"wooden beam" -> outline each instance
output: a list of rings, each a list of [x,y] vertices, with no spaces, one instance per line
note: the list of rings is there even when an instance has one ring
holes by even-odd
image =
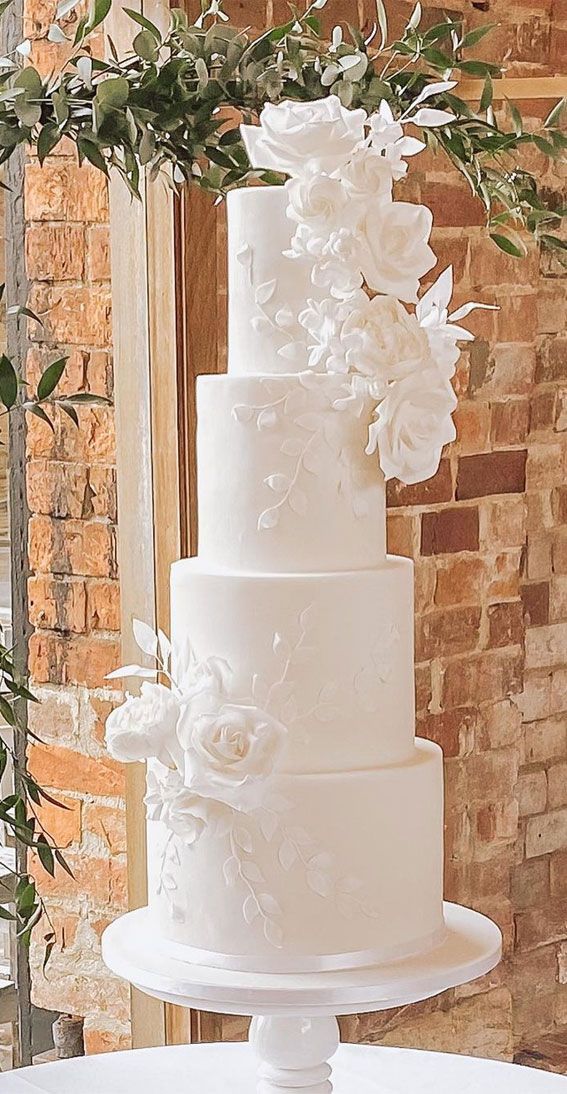
[[[516,102],[524,100],[546,99],[553,100],[567,96],[567,76],[551,76],[549,77],[521,78],[506,78],[494,80],[494,100],[501,101],[506,98]],[[471,102],[480,101],[485,81],[479,80],[465,80],[460,81],[456,90],[460,97]]]

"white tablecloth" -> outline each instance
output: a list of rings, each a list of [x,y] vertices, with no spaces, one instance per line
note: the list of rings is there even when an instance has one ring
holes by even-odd
[[[163,1048],[105,1055],[45,1065],[0,1076],[0,1094],[150,1094],[254,1094],[256,1066],[247,1045],[207,1045]],[[503,1063],[442,1054],[362,1046],[342,1046],[335,1058],[334,1094],[567,1094],[567,1078]]]

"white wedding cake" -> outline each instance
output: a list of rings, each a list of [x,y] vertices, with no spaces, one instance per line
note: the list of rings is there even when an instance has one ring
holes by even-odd
[[[308,971],[372,965],[424,952],[443,942],[443,782],[441,749],[415,737],[413,563],[385,553],[385,477],[414,483],[435,473],[443,444],[454,438],[452,375],[458,355],[457,340],[469,335],[449,320],[450,270],[419,300],[419,280],[436,262],[428,243],[432,216],[422,207],[392,200],[392,183],[404,177],[407,157],[422,148],[383,107],[374,118],[344,109],[334,96],[319,103],[266,107],[259,127],[242,127],[252,165],[286,172],[286,186],[245,188],[229,194],[229,375],[200,377],[198,384],[199,555],[173,566],[171,641],[137,622],[136,635],[144,652],[156,658],[161,676],[111,714],[107,731],[108,748],[122,760],[149,760],[147,805],[150,915],[160,942],[194,963],[253,971]],[[131,666],[117,675],[153,676],[149,669]]]

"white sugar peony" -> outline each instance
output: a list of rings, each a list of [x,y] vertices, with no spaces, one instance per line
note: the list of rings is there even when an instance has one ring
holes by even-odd
[[[114,758],[122,762],[142,761],[154,757],[169,766],[174,762],[178,749],[176,729],[180,711],[179,704],[174,694],[163,685],[143,682],[140,696],[127,698],[125,703],[113,710],[106,721],[106,747]]]
[[[290,219],[305,225],[316,234],[326,236],[344,223],[346,216],[347,194],[340,180],[328,176],[320,172],[311,170],[300,178],[293,178],[286,183],[286,190],[289,201],[287,214]]]
[[[259,126],[241,125],[241,133],[253,168],[281,171],[294,177],[302,174],[308,161],[329,174],[343,167],[364,137],[364,127],[367,117],[365,110],[349,110],[343,107],[338,97],[333,95],[314,102],[299,102],[287,100],[278,104],[267,103],[261,113]]]
[[[261,806],[270,778],[278,764],[285,744],[286,729],[279,721],[255,707],[225,703],[214,713],[200,715],[194,721],[186,752],[185,782],[188,789],[198,794],[225,804],[238,811],[250,812]]]
[[[455,440],[456,432],[451,415],[458,403],[450,384],[433,366],[431,368],[411,374],[390,386],[386,395],[376,410],[377,419],[370,427],[367,453],[371,454],[378,448],[380,464],[386,479],[396,478],[407,484],[414,484],[432,477],[438,469],[443,446]]]
[[[432,227],[432,213],[427,207],[404,202],[394,202],[386,205],[378,203],[372,206],[359,226],[361,238],[361,266],[364,277],[370,289],[392,296],[406,302],[416,302],[420,278],[435,266],[437,259],[428,242]]]
[[[148,820],[162,822],[188,846],[195,846],[207,828],[217,833],[226,826],[228,819],[226,810],[216,802],[196,795],[186,788],[182,778],[177,770],[158,770],[155,764],[149,767],[147,778],[147,792],[144,800],[147,810]]]
[[[414,315],[409,314],[397,299],[387,296],[378,296],[371,300],[366,298],[364,302],[352,310],[343,325],[340,337],[343,345],[347,367],[351,371],[382,382],[384,386],[391,381],[400,379],[412,372],[425,368],[430,361],[427,336]]]

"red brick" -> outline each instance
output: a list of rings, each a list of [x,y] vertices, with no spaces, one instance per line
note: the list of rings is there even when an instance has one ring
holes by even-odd
[[[56,520],[39,514],[30,520],[29,531],[29,548],[30,566],[34,571],[62,574],[75,574],[79,576],[107,577],[116,575],[116,541],[115,530],[112,526],[94,521]]]
[[[84,826],[86,831],[100,838],[108,851],[112,854],[124,853],[126,849],[126,821],[124,812],[115,808],[92,803],[86,806]]]
[[[26,479],[28,504],[32,512],[46,514],[59,518],[81,518],[84,514],[88,482],[87,468],[83,465],[59,463],[46,460],[30,460],[27,465],[27,474]]]
[[[411,558],[417,553],[418,529],[418,517],[389,511],[387,519],[387,540],[389,553]]]
[[[106,677],[120,662],[120,643],[116,640],[91,636],[69,639],[46,631],[36,633],[31,636],[29,650],[29,659],[30,673],[36,682],[68,685],[77,684],[92,688],[106,687]]]
[[[441,461],[439,469],[435,476],[420,484],[409,486],[392,479],[388,484],[387,493],[388,507],[422,505],[426,505],[453,500],[453,491],[450,462],[447,458]]]
[[[527,450],[512,450],[461,457],[458,465],[457,488],[456,494],[457,500],[465,500],[497,494],[521,493],[525,490]]]
[[[432,688],[431,667],[429,663],[425,665],[416,665],[415,672],[416,708],[418,715],[428,710],[432,700]]]
[[[86,586],[87,592],[87,618],[90,629],[106,631],[120,631],[120,589],[118,581],[89,581]]]
[[[535,291],[528,293],[517,293],[509,290],[510,296],[499,292],[497,302],[501,304],[500,311],[496,314],[497,340],[506,343],[533,343],[537,335],[538,326],[537,303],[537,297]]]
[[[506,602],[488,605],[489,640],[488,644],[490,648],[522,644],[524,631],[523,620],[523,606],[521,601]]]
[[[477,507],[453,507],[437,512],[423,514],[422,519],[421,551],[423,555],[434,555],[446,553],[454,553],[462,551],[476,551],[479,547],[479,515]]]
[[[131,1035],[127,1030],[90,1028],[85,1028],[84,1033],[85,1050],[87,1056],[125,1051],[132,1047],[132,1040]]]
[[[527,626],[540,626],[549,623],[549,583],[545,582],[539,582],[522,586],[521,591],[524,619]]]
[[[455,757],[461,755],[461,744],[462,738],[466,738],[474,728],[475,720],[475,714],[469,709],[465,708],[445,711],[438,714],[427,714],[418,721],[417,728],[419,736],[433,741],[440,745],[446,758]]]
[[[82,226],[58,224],[56,225],[30,225],[26,233],[26,257],[27,273],[30,280],[53,281],[80,280],[83,276],[85,247],[84,240],[84,231]]]
[[[457,450],[462,453],[469,453],[481,451],[487,447],[490,429],[491,413],[488,404],[468,399],[461,401],[453,416],[457,433]]]
[[[528,256],[520,261],[500,251],[486,235],[476,240],[471,248],[471,260],[469,274],[474,291],[484,291],[490,286],[500,289],[503,284],[514,286],[519,284],[532,285],[537,281],[539,270],[539,254],[536,245],[530,245]],[[473,299],[481,299],[477,295]]]
[[[531,401],[530,414],[530,432],[535,433],[552,429],[555,423],[556,411],[556,390],[544,389],[535,392]]]
[[[112,396],[113,387],[112,380],[112,366],[109,354],[103,350],[88,350],[68,347],[63,354],[40,344],[32,344],[28,350],[26,361],[26,377],[31,384],[36,385],[40,376],[50,362],[62,355],[68,357],[64,372],[57,388],[57,394],[68,395],[80,392],[87,392],[105,397]],[[61,459],[65,454],[61,452]],[[83,407],[80,413],[84,413]]]
[[[525,497],[509,495],[491,499],[483,506],[482,518],[481,550],[489,550],[524,546],[526,539],[526,528],[527,514]]]
[[[43,827],[49,834],[51,838],[58,847],[65,848],[80,841],[82,829],[81,820],[81,800],[66,795],[58,794],[54,795],[59,805],[46,801],[40,807],[36,807],[37,815]]]
[[[46,317],[47,321],[44,328],[37,329],[37,324],[33,324],[32,337],[38,341],[53,339],[61,343],[80,346],[105,347],[111,342],[111,308],[110,291],[105,285],[87,286],[52,286],[37,282],[32,287],[29,300],[29,306],[37,315]]]
[[[87,601],[84,581],[70,581],[43,574],[30,577],[28,584],[29,610],[30,622],[35,627],[66,632],[83,633],[86,628],[86,607]]]
[[[416,659],[420,661],[474,650],[478,646],[481,615],[481,607],[468,607],[464,608],[447,609],[430,612],[417,621]]]
[[[539,904],[543,905],[549,901],[550,894],[549,859],[543,858],[524,861],[514,866],[511,875],[511,894],[514,906],[519,911]]]
[[[47,745],[32,743],[29,750],[29,763],[30,771],[44,786],[57,790],[70,790],[80,793],[110,797],[118,797],[123,795],[125,786],[125,766],[104,755],[96,759],[71,749],[58,747],[53,744]]]
[[[87,264],[89,281],[109,280],[110,276],[110,249],[109,228],[105,225],[88,228],[87,236]]]
[[[485,225],[485,211],[480,201],[471,192],[469,187],[456,178],[450,182],[436,182],[422,187],[420,200],[432,210],[436,227],[464,227]]]
[[[466,603],[478,604],[482,602],[486,571],[486,564],[483,558],[475,557],[460,557],[446,560],[437,564],[436,573],[435,603],[439,606],[448,607]]]
[[[523,658],[518,654],[505,651],[491,652],[453,661],[445,668],[443,676],[443,705],[446,710],[461,706],[477,706],[479,702],[500,700],[521,691]]]
[[[552,495],[552,508],[554,520],[558,524],[567,524],[567,486],[559,486],[554,489]]]
[[[80,167],[76,164],[52,159],[42,166],[35,162],[27,164],[25,175],[25,211],[27,219],[34,220],[89,222],[105,222],[108,218],[108,202],[106,181],[99,171],[89,165]]]
[[[111,523],[116,523],[118,518],[117,505],[117,485],[116,472],[115,468],[95,466],[89,469],[88,483],[90,512],[85,515],[107,518]]]
[[[538,344],[537,351],[535,378],[535,383],[552,383],[560,381],[567,381],[567,336],[552,335],[543,337]]]
[[[526,442],[530,420],[530,408],[527,400],[518,399],[492,404],[491,439],[496,447],[522,444]]]

